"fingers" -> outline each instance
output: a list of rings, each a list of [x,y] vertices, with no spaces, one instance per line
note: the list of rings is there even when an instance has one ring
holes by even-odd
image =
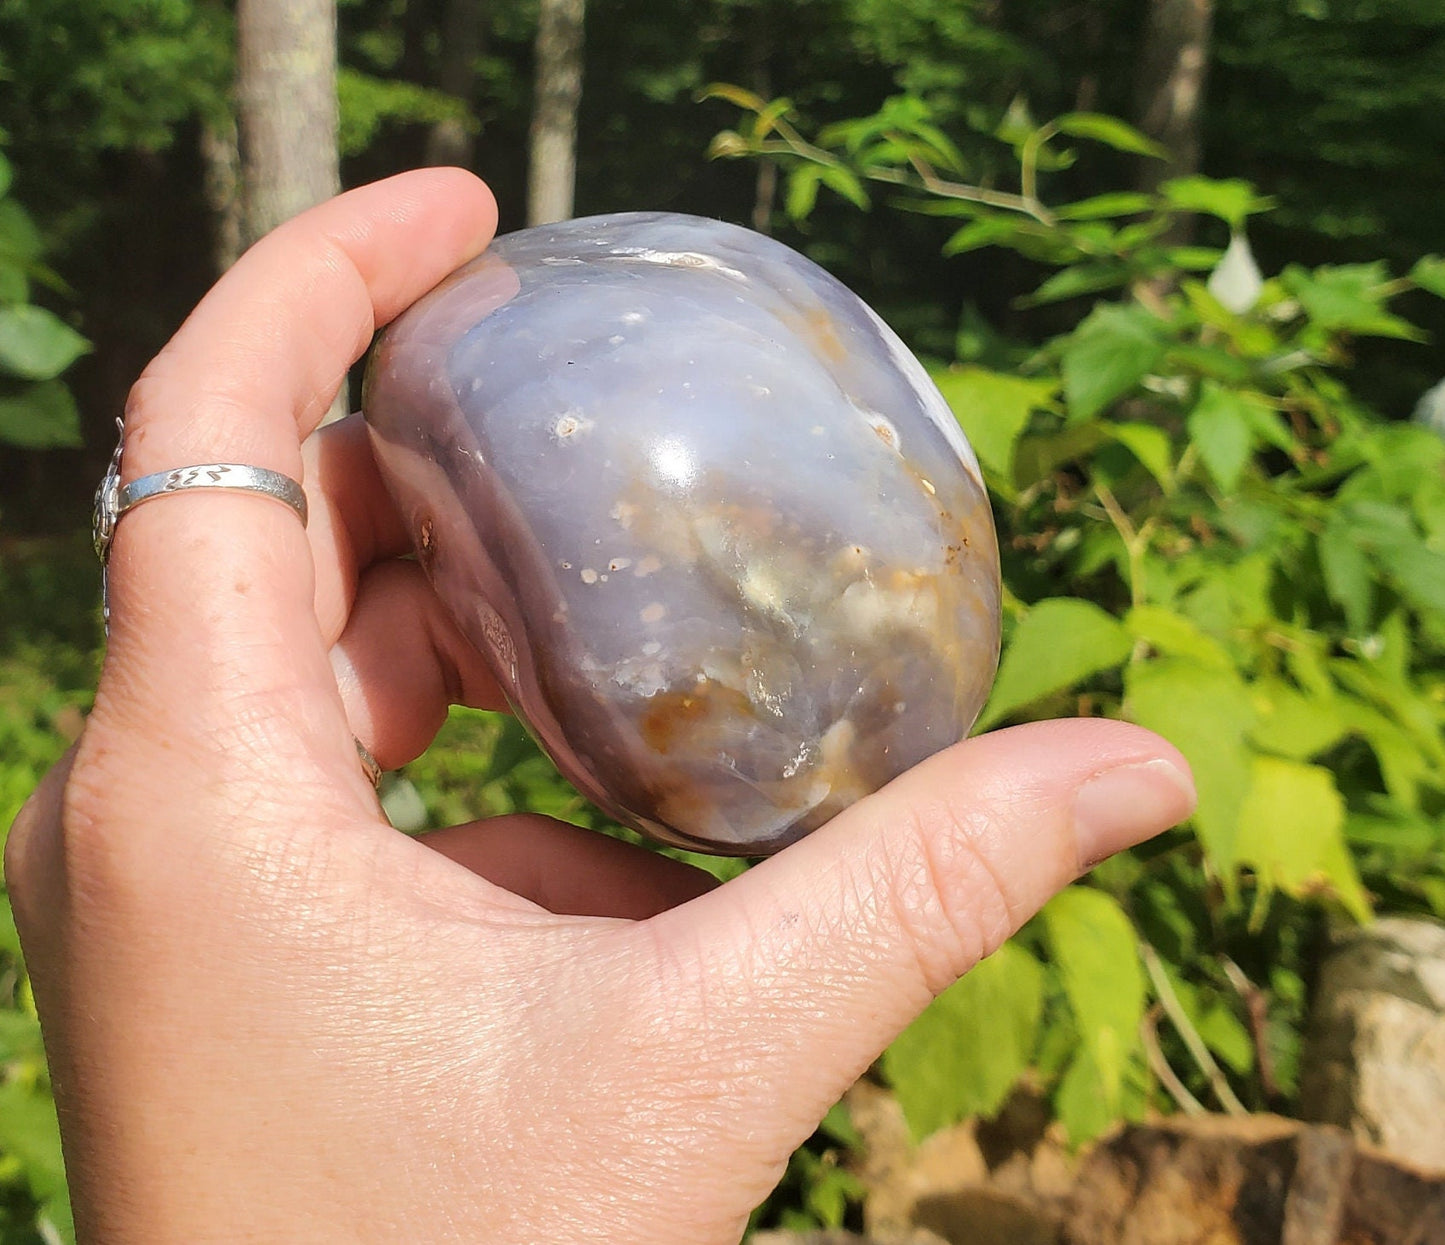
[[[298,217],[258,243],[214,288],[135,387],[127,413],[125,478],[190,464],[233,460],[301,475],[301,445],[374,330],[484,245],[496,220],[491,196],[477,180],[456,170],[426,170],[354,191]],[[124,751],[133,741],[164,740],[174,752],[197,759],[197,774],[223,767],[227,779],[263,773],[278,754],[318,769],[355,766],[313,607],[313,576],[306,536],[290,510],[259,496],[190,492],[150,502],[127,514],[118,528],[111,561],[112,637],[95,713],[103,732],[112,723]]]
[[[315,614],[324,642],[331,645],[338,639],[351,611],[360,575],[375,563],[408,554],[412,545],[390,496],[378,473],[365,422],[358,413],[349,417],[318,429],[302,446],[305,486],[310,514],[307,530],[315,573]]]
[[[565,915],[644,919],[689,901],[717,886],[706,871],[637,846],[537,814],[517,814],[452,827],[421,836],[421,841],[489,881],[556,914]]]
[[[348,623],[330,657],[352,733],[366,745],[383,769],[394,769],[420,756],[440,728],[452,703],[491,709],[505,709],[506,701],[479,653],[460,633],[431,589],[421,568],[413,562],[389,561],[370,568],[362,577]]]
[[[1176,749],[1146,731],[1116,721],[1075,721],[1036,724],[983,736],[937,755],[811,835],[716,892],[649,923],[681,972],[706,996],[709,1021],[717,1027],[716,1048],[729,1060],[767,1059],[772,1078],[796,1084],[804,1119],[815,1119],[874,1058],[932,997],[995,949],[1053,894],[1102,857],[1161,831],[1188,815],[1195,799],[1187,765]],[[768,1050],[745,1049],[754,1039],[766,1041]]]

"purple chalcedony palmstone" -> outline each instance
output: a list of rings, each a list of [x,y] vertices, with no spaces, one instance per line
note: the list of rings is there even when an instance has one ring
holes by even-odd
[[[992,680],[998,649],[998,559],[992,520],[977,462],[950,411],[916,360],[866,305],[812,262],[765,236],[714,221],[655,212],[577,220],[506,235],[409,309],[386,333],[369,364],[364,405],[377,460],[435,587],[468,637],[487,657],[510,701],[567,777],[587,796],[624,822],[666,842],[713,852],[754,855],[777,850],[968,732]]]

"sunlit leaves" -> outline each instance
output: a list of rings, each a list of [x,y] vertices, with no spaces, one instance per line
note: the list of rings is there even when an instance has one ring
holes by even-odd
[[[1177,210],[1202,213],[1216,217],[1238,230],[1250,216],[1269,210],[1274,205],[1272,200],[1259,196],[1251,184],[1237,179],[1213,179],[1200,176],[1191,176],[1169,180],[1162,185],[1161,191],[1167,202]]]
[[[1127,1066],[1139,1046],[1139,1027],[1145,1007],[1145,978],[1138,956],[1138,939],[1132,924],[1115,899],[1098,890],[1074,885],[1057,894],[1043,909],[1042,921],[1052,961],[1056,966],[1081,1044],[1061,1089],[1067,1103],[1093,1091],[1102,1110],[1097,1113],[1088,1110],[1086,1098],[1066,1107],[1065,1115],[1075,1115],[1079,1122],[1069,1130],[1076,1141],[1097,1130],[1096,1119],[1112,1120],[1121,1114]],[[1082,1075],[1085,1068],[1089,1077],[1083,1085],[1071,1085],[1071,1080]]]
[[[1119,665],[1129,654],[1132,642],[1125,626],[1094,604],[1078,598],[1055,598],[1039,602],[1019,621],[1005,650],[990,698],[979,719],[980,730],[997,723],[1013,712],[1055,693],[1067,690],[1092,675]]]
[[[1367,920],[1372,910],[1343,840],[1344,804],[1330,771],[1321,767],[1262,755],[1253,760],[1251,778],[1241,811],[1237,850],[1241,862],[1253,867],[1265,888],[1277,888],[1297,896],[1332,895],[1358,920]]]
[[[0,307],[0,373],[28,380],[48,380],[57,376],[90,348],[87,340],[48,310],[28,304]]]
[[[1132,389],[1159,364],[1165,353],[1165,338],[1158,319],[1141,306],[1103,305],[1096,307],[1062,347],[1062,372],[1070,419],[1078,422],[1089,418]]]
[[[976,367],[964,367],[935,373],[933,378],[953,411],[985,469],[1005,483],[1012,479],[1014,449],[1033,412],[1050,405],[1059,387],[1055,378],[1023,378]]]
[[[943,993],[883,1054],[883,1069],[900,1102],[913,1135],[918,1138],[968,1116],[993,1116],[1032,1060],[1043,1006],[1044,972],[1036,958],[1010,941]]]
[[[1246,738],[1256,716],[1252,698],[1238,672],[1184,658],[1165,657],[1132,666],[1127,674],[1125,709],[1130,719],[1163,735],[1181,750],[1193,769],[1199,800],[1194,822],[1201,840],[1220,873],[1231,883],[1239,855],[1240,808],[1250,780],[1252,753]]]
[[[1226,493],[1234,491],[1252,456],[1254,437],[1248,408],[1251,404],[1249,397],[1237,390],[1224,387],[1212,381],[1205,381],[1200,396],[1187,421],[1190,438],[1219,488]]]
[[[70,390],[58,381],[51,380],[25,387],[15,396],[0,396],[0,441],[26,449],[43,449],[80,446],[82,442],[79,412]]]

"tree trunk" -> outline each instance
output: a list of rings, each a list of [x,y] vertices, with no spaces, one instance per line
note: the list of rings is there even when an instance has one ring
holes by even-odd
[[[1153,191],[1166,179],[1199,171],[1204,89],[1209,56],[1215,0],[1150,0],[1141,58],[1138,103],[1139,124],[1143,132],[1169,149],[1171,157],[1169,161],[1145,160],[1141,178],[1142,188]]]
[[[752,86],[755,94],[764,100],[771,100],[773,88],[770,61],[774,42],[770,6],[759,4],[753,13],[749,31],[750,57],[752,64]],[[778,166],[771,158],[765,157],[758,161],[753,208],[751,216],[753,230],[770,236],[778,188]]]
[[[533,225],[569,219],[574,211],[577,115],[582,86],[584,0],[541,0],[535,51],[535,93],[530,138],[530,163],[528,193],[528,224]]]
[[[336,0],[237,0],[237,123],[241,164],[242,241],[248,245],[293,216],[336,194],[340,189],[336,76]],[[350,409],[345,384],[332,405],[328,420],[340,417]]]
[[[336,194],[340,186],[337,142],[338,108],[336,89],[336,0],[237,0],[237,103],[243,182],[243,229],[247,245],[303,210]]]
[[[241,166],[237,129],[234,117],[223,122],[204,124],[200,137],[200,151],[204,168],[203,182],[206,199],[214,220],[213,259],[217,275],[226,271],[239,257],[244,247],[241,193]]]
[[[482,6],[480,0],[446,0],[442,21],[441,57],[437,84],[440,90],[465,102],[470,109],[475,85],[477,60],[482,50]],[[427,140],[426,159],[428,164],[470,166],[475,147],[474,135],[463,119],[446,119],[433,126]]]

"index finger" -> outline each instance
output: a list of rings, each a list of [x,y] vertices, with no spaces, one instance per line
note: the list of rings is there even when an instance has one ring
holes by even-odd
[[[123,479],[200,464],[236,462],[302,476],[301,441],[313,430],[375,330],[487,244],[495,225],[495,205],[484,184],[460,170],[433,169],[410,173],[350,192],[297,217],[256,244],[215,286],[137,383],[127,408]],[[111,557],[112,636],[95,717],[120,722],[130,740],[165,740],[168,748],[209,753],[217,763],[241,753],[329,754],[354,767],[354,758],[313,609],[313,571],[307,541],[294,513],[261,496],[195,491],[171,495],[129,511],[118,527]]]

